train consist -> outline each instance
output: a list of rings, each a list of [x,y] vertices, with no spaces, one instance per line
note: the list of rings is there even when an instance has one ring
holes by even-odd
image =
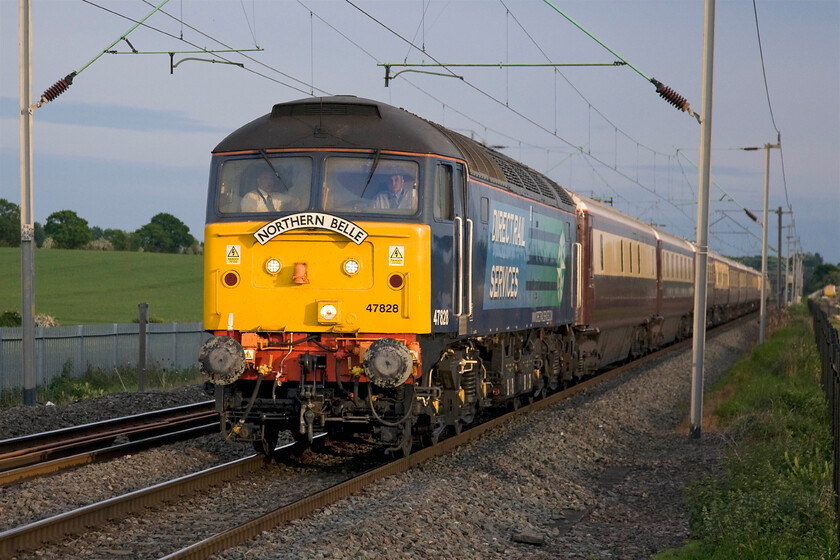
[[[198,363],[214,392],[224,435],[229,439],[253,441],[258,450],[270,451],[284,429],[304,443],[323,430],[335,437],[364,433],[393,452],[408,453],[414,444],[434,442],[445,429],[458,431],[486,407],[516,406],[612,363],[641,355],[691,334],[695,248],[691,243],[567,190],[541,174],[469,138],[387,104],[347,95],[276,104],[270,112],[230,134],[212,152],[205,235],[204,326],[215,335],[201,350]],[[734,261],[712,253],[708,267],[708,322],[719,323],[759,307],[760,274]]]

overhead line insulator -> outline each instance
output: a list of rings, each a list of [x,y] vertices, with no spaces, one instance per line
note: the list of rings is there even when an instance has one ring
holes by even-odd
[[[41,97],[42,102],[48,102],[52,101],[68,89],[70,85],[72,85],[73,80],[77,73],[74,71],[45,90]]]
[[[689,101],[670,87],[666,86],[654,78],[649,79],[655,85],[657,93],[670,104],[696,118],[700,121],[699,115],[696,115],[690,107]]]

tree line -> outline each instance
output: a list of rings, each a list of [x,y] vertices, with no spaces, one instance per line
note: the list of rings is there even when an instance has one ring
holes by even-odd
[[[87,221],[70,210],[62,210],[50,214],[43,225],[38,222],[34,223],[34,234],[36,245],[40,247],[69,249],[84,249],[130,251],[142,251],[166,253],[183,253],[196,254],[201,252],[203,246],[189,233],[189,227],[173,215],[166,213],[160,213],[152,217],[149,223],[132,232],[96,226],[90,227]],[[0,246],[16,247],[20,245],[21,238],[20,225],[20,206],[0,197]]]

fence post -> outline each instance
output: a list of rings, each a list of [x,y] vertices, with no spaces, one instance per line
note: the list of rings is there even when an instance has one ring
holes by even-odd
[[[178,357],[179,341],[178,337],[179,329],[179,323],[175,322],[173,325],[174,332],[173,335],[173,345],[172,366],[176,371],[179,367]]]
[[[146,350],[146,335],[148,315],[148,303],[138,303],[139,335],[139,347],[138,370],[138,392],[145,392],[145,387]]]
[[[45,327],[41,326],[36,326],[35,331],[36,359],[36,363],[35,371],[36,375],[36,391],[39,382],[48,387],[53,378],[47,379],[47,353]],[[38,348],[40,351],[40,356],[38,356]]]
[[[113,343],[112,362],[110,365],[109,369],[115,369],[120,364],[119,359],[119,331],[117,323],[113,323]]]
[[[78,340],[76,356],[76,366],[74,369],[74,373],[73,377],[80,379],[86,370],[85,363],[85,354],[84,350],[85,338],[84,325],[77,325],[77,332]]]

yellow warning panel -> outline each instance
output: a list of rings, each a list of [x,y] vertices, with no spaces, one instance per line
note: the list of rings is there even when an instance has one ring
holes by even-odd
[[[389,266],[405,266],[405,246],[389,246]]]
[[[226,254],[226,264],[231,265],[236,265],[240,264],[241,254],[240,245],[227,245]]]

